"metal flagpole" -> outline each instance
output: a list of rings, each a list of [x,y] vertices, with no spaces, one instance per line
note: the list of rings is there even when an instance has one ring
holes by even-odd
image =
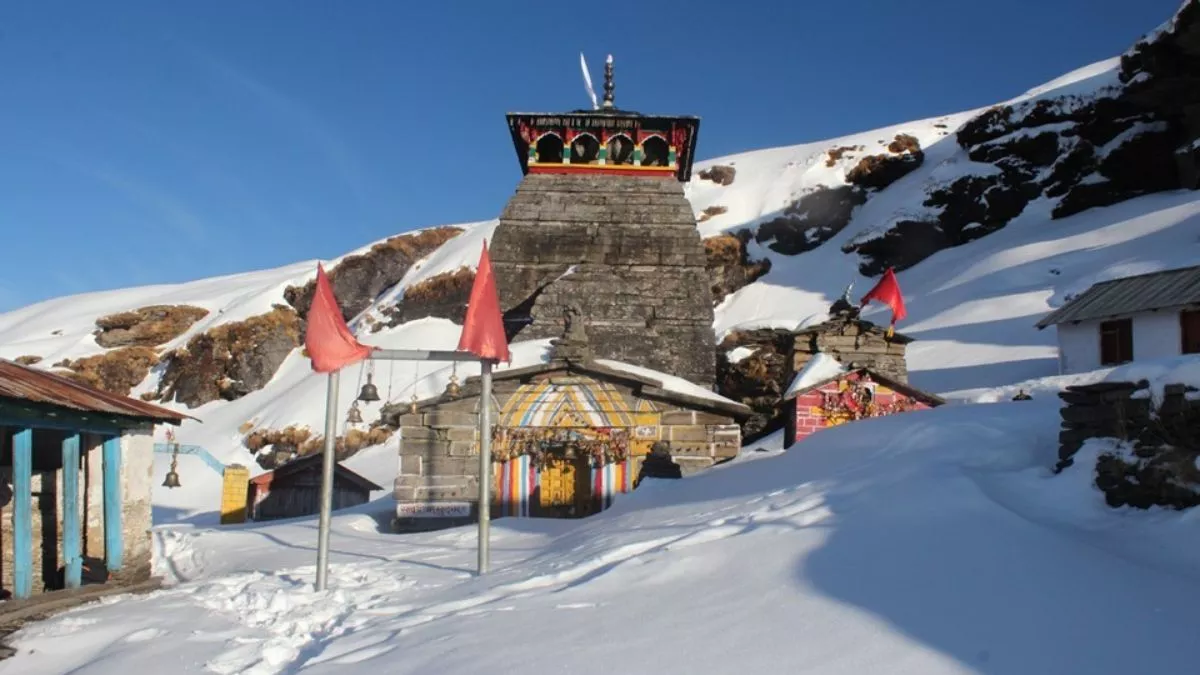
[[[336,428],[338,395],[339,371],[332,371],[328,376],[327,411],[326,415],[321,490],[320,494],[319,531],[316,579],[316,591],[325,591],[327,578],[330,527],[335,459]]]
[[[478,534],[478,575],[487,574],[489,561],[490,492],[491,462],[491,415],[490,407],[492,396],[492,362],[484,358],[481,362],[481,402],[479,423],[480,427],[479,475]]]

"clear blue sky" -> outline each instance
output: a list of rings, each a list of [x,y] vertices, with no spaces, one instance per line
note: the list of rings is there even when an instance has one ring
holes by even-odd
[[[495,217],[521,178],[502,115],[507,111],[563,111],[588,105],[577,63],[582,49],[599,79],[604,54],[615,54],[617,105],[640,111],[700,115],[699,158],[826,138],[993,103],[1085,64],[1118,54],[1177,10],[1180,0],[925,0],[593,2],[223,0],[209,1],[0,2],[0,312],[61,294],[192,279],[338,255],[375,239],[423,226]]]

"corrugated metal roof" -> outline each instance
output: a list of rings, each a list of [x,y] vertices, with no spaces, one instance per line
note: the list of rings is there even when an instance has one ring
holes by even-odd
[[[0,358],[0,398],[6,398],[65,407],[81,411],[109,414],[141,419],[148,419],[179,424],[185,419],[194,419],[189,416],[135,399],[99,390],[46,371],[28,367]]]
[[[1103,319],[1134,314],[1147,311],[1179,308],[1191,305],[1200,305],[1200,265],[1116,279],[1095,284],[1083,293],[1048,315],[1036,324],[1039,329],[1062,323]]]

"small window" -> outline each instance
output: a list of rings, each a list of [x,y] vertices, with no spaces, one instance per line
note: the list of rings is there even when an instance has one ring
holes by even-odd
[[[666,141],[662,138],[658,136],[650,136],[643,141],[643,155],[642,165],[647,166],[664,167],[668,166],[669,151],[669,147]]]
[[[1128,362],[1133,360],[1132,323],[1130,319],[1112,320],[1100,324],[1100,347],[1101,365],[1114,365]]]
[[[599,153],[599,143],[596,138],[589,134],[581,134],[572,141],[571,150],[570,163],[575,164],[593,164],[597,162]]]
[[[1187,310],[1180,313],[1182,342],[1181,348],[1182,354],[1200,354],[1200,310]]]
[[[563,141],[558,135],[551,133],[547,133],[537,140],[536,147],[536,161],[539,163],[562,163],[563,159]]]

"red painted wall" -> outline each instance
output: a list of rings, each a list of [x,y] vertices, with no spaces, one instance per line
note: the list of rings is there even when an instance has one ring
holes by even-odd
[[[793,399],[791,413],[794,420],[784,447],[794,443],[829,425],[822,412],[825,396],[839,394],[839,381],[833,381],[813,390],[804,393]],[[891,405],[899,401],[905,401],[915,409],[926,409],[931,407],[902,393],[895,391],[880,383],[875,383],[875,400],[878,405]],[[860,377],[860,373],[852,373],[845,379],[855,381]]]

